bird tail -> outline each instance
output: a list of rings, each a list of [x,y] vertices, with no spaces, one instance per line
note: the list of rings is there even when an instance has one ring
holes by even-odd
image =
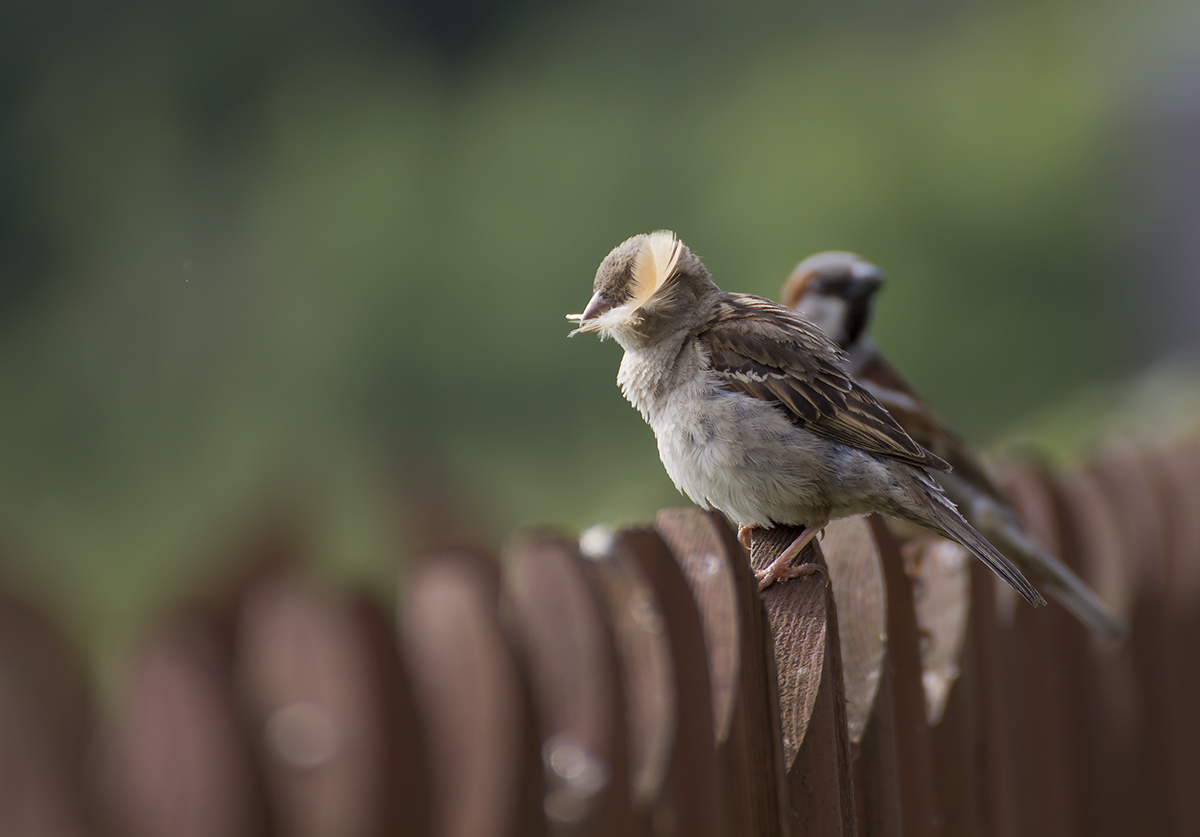
[[[924,492],[929,501],[924,510],[930,517],[926,520],[913,520],[932,529],[942,536],[959,543],[970,551],[1033,606],[1045,605],[1045,600],[1033,585],[1012,562],[968,523],[939,487],[923,478]]]
[[[1127,626],[1096,594],[1090,587],[1062,562],[1036,543],[1020,526],[1018,522],[996,509],[996,513],[975,521],[1019,568],[1082,622],[1107,638],[1116,641],[1124,638],[1128,631]]]

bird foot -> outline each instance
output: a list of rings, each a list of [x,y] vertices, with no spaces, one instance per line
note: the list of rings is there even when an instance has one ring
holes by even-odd
[[[812,575],[819,575],[823,577],[828,585],[828,575],[824,567],[813,563],[806,563],[796,566],[786,566],[773,570],[769,567],[760,571],[756,571],[755,576],[758,583],[758,588],[760,592],[768,588],[777,581]]]
[[[818,533],[822,532],[829,520],[825,520],[816,525],[811,525],[802,530],[792,543],[775,558],[768,567],[755,573],[761,591],[766,589],[778,580],[797,577],[818,572],[828,577],[819,565],[808,563],[795,567],[791,567],[791,562]]]

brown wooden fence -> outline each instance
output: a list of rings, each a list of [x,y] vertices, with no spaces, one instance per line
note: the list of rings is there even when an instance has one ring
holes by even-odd
[[[458,837],[545,835],[1186,835],[1200,829],[1200,438],[1159,447],[1115,447],[1066,473],[1027,464],[1008,470],[1003,482],[1034,532],[1091,583],[1131,625],[1130,639],[1119,646],[1094,637],[1056,606],[1032,610],[959,549],[933,538],[899,543],[876,517],[838,522],[801,557],[822,569],[758,593],[745,555],[722,518],[692,509],[662,510],[650,528],[587,532],[581,543],[552,533],[526,533],[501,560],[487,551],[450,546],[409,563],[394,619],[375,599],[330,590],[291,568],[285,546],[264,544],[257,570],[201,603],[177,608],[147,629],[123,672],[117,705],[100,718],[81,665],[53,624],[10,593],[0,600],[0,835],[454,835]],[[780,530],[755,534],[751,562],[763,566],[792,536]]]

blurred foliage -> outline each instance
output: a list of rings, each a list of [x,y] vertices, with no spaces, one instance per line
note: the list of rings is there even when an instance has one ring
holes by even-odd
[[[597,520],[647,520],[658,506],[681,502],[659,466],[652,435],[614,387],[618,348],[566,337],[565,313],[581,310],[598,260],[631,233],[671,227],[702,256],[722,287],[773,296],[793,264],[816,249],[856,249],[888,270],[892,280],[878,310],[877,339],[952,424],[981,441],[1079,386],[1113,379],[1143,363],[1121,263],[1129,212],[1120,189],[1125,114],[1162,61],[1194,44],[1198,10],[1193,2],[901,4],[483,3],[73,3],[8,5],[0,16],[0,525],[13,548],[5,562],[49,589],[78,629],[115,637],[147,608],[226,565],[228,536],[264,506],[298,509],[332,572],[391,584],[400,535],[423,526],[399,511],[410,497],[430,522],[461,511],[464,531],[495,543],[525,521],[578,527]]]

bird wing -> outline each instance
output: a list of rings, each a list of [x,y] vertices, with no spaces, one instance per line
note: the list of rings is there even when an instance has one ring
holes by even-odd
[[[696,336],[710,358],[711,369],[726,388],[780,406],[793,423],[826,438],[878,454],[934,470],[948,471],[950,466],[915,442],[875,398],[841,368],[844,356],[838,346],[792,310],[763,298],[740,294],[723,294],[710,318],[701,327]]]

